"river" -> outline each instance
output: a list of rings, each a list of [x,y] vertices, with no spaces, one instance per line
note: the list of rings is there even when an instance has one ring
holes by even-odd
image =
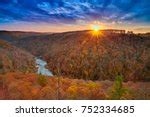
[[[46,68],[47,62],[41,59],[37,58],[35,59],[36,61],[37,67],[38,69],[37,73],[42,75],[49,76],[53,76],[52,72]]]

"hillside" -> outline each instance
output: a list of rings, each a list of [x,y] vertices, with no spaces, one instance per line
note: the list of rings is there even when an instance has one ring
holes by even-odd
[[[150,68],[150,36],[137,35],[133,34],[132,35],[124,34],[119,34],[111,33],[113,34],[105,33],[100,33],[97,35],[93,34],[93,32],[89,31],[79,31],[77,32],[73,32],[59,33],[47,35],[35,36],[21,39],[16,42],[16,45],[32,53],[33,55],[43,57],[48,63],[49,69],[51,69],[54,74],[63,76],[68,77],[89,80],[114,80],[116,76],[121,75],[124,77],[124,81],[150,81],[150,76],[149,72]]]
[[[7,42],[0,39],[0,73],[5,73],[9,72],[20,71],[26,73],[31,72],[35,72],[36,68],[35,67],[34,56],[14,46]]]
[[[0,31],[0,38],[6,41],[10,42],[14,42],[19,39],[30,37],[35,36],[42,35],[43,33],[29,32],[14,31]]]
[[[4,75],[0,75],[0,99],[24,99],[28,100],[35,99],[45,100],[64,99],[90,99],[94,100],[107,99],[118,99],[111,94],[113,94],[114,89],[115,86],[113,82],[109,81],[100,81],[102,82],[97,81],[97,82],[81,80],[73,79],[58,77],[46,77],[34,74],[13,73],[8,73]],[[150,83],[138,82],[126,82],[128,83],[123,83],[123,88],[125,88],[126,92],[121,95],[120,99],[150,99],[150,90],[149,92],[150,87]],[[59,81],[59,86],[58,84]]]

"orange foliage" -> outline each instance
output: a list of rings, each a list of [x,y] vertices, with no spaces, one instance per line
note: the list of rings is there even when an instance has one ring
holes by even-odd
[[[55,99],[80,99],[78,100],[85,99],[107,99],[109,89],[113,86],[113,82],[109,81],[96,81],[98,82],[80,80],[67,78],[59,77],[61,78],[51,77],[44,77],[47,78],[47,82],[43,87],[39,84],[37,78],[38,80],[39,75],[33,74],[13,73],[8,73],[4,75],[0,75],[0,99],[46,99],[50,100]],[[149,83],[140,83],[126,82],[128,83],[123,83],[124,87],[129,87],[127,88],[131,89],[131,93],[129,93],[123,96],[123,99],[150,99],[150,93],[149,91],[150,87]],[[59,79],[59,85],[57,84]],[[59,95],[57,94],[59,91]],[[146,93],[143,92],[146,91]]]

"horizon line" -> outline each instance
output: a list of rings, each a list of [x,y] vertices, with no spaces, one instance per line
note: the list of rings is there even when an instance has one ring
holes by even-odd
[[[0,30],[0,32],[18,32],[31,33],[44,33],[42,34],[47,33],[60,33],[73,32],[78,32],[82,31],[80,32],[85,31],[92,31],[92,29],[88,29],[86,30],[77,30],[63,31],[58,31],[54,32],[56,31],[52,32],[47,31],[41,32],[43,31],[39,32],[41,31],[32,31],[28,30],[30,31],[26,30]],[[109,28],[111,29],[107,28],[109,29],[101,29],[98,31],[112,30],[123,30],[127,33],[129,31],[131,31],[135,34],[145,34],[150,33],[150,32],[140,32],[136,33],[136,32],[132,30],[119,29]]]

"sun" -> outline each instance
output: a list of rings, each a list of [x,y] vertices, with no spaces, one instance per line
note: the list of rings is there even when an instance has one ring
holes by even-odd
[[[98,23],[96,22],[97,23],[92,23],[89,25],[90,33],[94,39],[95,37],[98,38],[103,35],[102,31],[101,31],[103,28],[103,24]]]
[[[98,32],[100,30],[100,26],[98,25],[94,25],[93,24],[92,29],[94,32]]]
[[[97,38],[101,35],[100,26],[101,25],[96,24],[95,25],[91,25],[91,32],[93,37],[97,37]]]

